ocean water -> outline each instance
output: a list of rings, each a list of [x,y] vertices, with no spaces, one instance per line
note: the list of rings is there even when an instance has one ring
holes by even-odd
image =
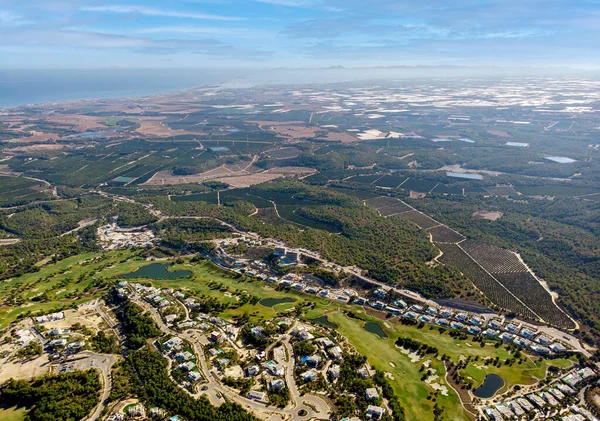
[[[172,69],[134,70],[129,70],[107,69],[109,70],[0,70],[0,108],[12,107],[29,104],[88,99],[99,99],[149,95],[191,88],[225,81],[233,76],[213,71]]]

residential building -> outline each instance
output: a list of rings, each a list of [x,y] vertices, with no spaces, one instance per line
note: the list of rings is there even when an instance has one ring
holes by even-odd
[[[339,377],[340,373],[340,369],[341,369],[339,365],[333,365],[329,367],[328,372],[329,376],[334,379],[336,379]]]
[[[309,370],[301,374],[301,378],[306,382],[310,381],[314,381],[317,377],[317,372],[314,370]]]
[[[338,360],[342,358],[343,353],[342,349],[338,346],[335,346],[327,351],[330,356],[335,360]]]
[[[375,418],[378,419],[382,417],[385,412],[385,409],[381,407],[372,405],[368,405],[366,415],[371,418]]]
[[[248,392],[247,397],[250,399],[258,401],[263,401],[265,400],[266,394],[263,392],[251,390],[252,391]]]
[[[375,388],[367,388],[365,392],[366,399],[369,400],[375,400],[379,399],[379,395],[377,389]]]
[[[274,379],[270,381],[270,386],[273,391],[277,391],[280,390],[285,387],[285,382],[281,379]]]

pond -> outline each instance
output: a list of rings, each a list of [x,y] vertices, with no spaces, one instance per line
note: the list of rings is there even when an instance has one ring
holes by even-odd
[[[166,280],[181,278],[185,278],[191,276],[193,272],[186,270],[168,271],[169,264],[159,263],[155,263],[138,268],[136,271],[120,276],[123,278],[139,278],[162,279],[168,279]]]
[[[499,389],[500,390],[504,385],[505,383],[501,377],[496,374],[488,374],[485,378],[483,384],[476,389],[475,389],[473,393],[476,397],[485,399],[493,397]]]
[[[379,337],[383,339],[387,339],[388,337],[384,331],[380,324],[373,322],[368,322],[364,325],[364,329],[371,333],[378,335]]]
[[[328,315],[324,315],[319,317],[311,319],[310,318],[311,321],[333,329],[337,329],[338,325],[335,323],[328,320]]]
[[[273,307],[278,304],[295,302],[296,300],[292,298],[286,297],[282,298],[264,298],[259,301],[259,305],[260,304],[266,307]]]

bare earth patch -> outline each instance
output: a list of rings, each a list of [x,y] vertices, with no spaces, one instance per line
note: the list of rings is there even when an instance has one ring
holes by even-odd
[[[490,211],[480,210],[476,212],[472,214],[472,216],[477,219],[484,219],[492,221],[496,221],[497,220],[503,216],[503,212],[496,212]]]
[[[45,354],[33,360],[22,362],[8,362],[2,365],[2,370],[0,370],[0,384],[3,383],[11,378],[23,380],[28,380],[48,374],[49,371],[48,356],[49,355]]]
[[[291,125],[273,124],[273,122],[260,122],[261,126],[260,127],[264,130],[272,131],[281,136],[287,137],[292,139],[309,138],[315,137],[320,130],[318,127],[308,127],[300,125]]]
[[[340,141],[343,143],[351,143],[359,141],[356,137],[351,135],[352,134],[341,132],[328,132],[326,137],[324,138],[331,141]]]

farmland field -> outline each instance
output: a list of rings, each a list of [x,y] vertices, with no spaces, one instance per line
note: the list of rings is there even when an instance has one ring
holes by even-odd
[[[6,176],[0,176],[0,206],[13,206],[25,204],[37,200],[46,200],[51,198],[52,196],[48,186],[44,183],[37,181],[20,177]]]
[[[406,177],[402,177],[389,175],[387,175],[380,178],[380,179],[375,182],[375,185],[379,187],[396,188],[406,180]]]
[[[383,207],[401,204],[401,203],[398,199],[390,197],[384,196],[381,196],[377,197],[366,200],[366,203],[371,206],[379,209]]]
[[[171,200],[175,202],[184,201],[201,201],[213,204],[217,204],[217,192],[209,192],[207,193],[200,193],[183,196],[171,196]]]
[[[509,291],[517,297],[529,308],[544,320],[555,325],[567,328],[574,328],[574,324],[557,306],[552,300],[550,293],[527,271],[527,267],[522,263],[514,253],[498,247],[475,241],[467,240],[461,243],[459,247],[474,259]]]
[[[509,251],[495,246],[472,240],[466,240],[459,245],[467,253],[476,260],[488,271],[493,274],[502,273],[526,272],[527,268],[519,259],[515,254]]]
[[[442,243],[457,243],[465,239],[465,237],[453,230],[449,228],[444,225],[439,225],[441,226],[434,227],[427,230],[431,233],[433,242]]]
[[[382,207],[378,208],[378,210],[382,216],[386,217],[389,216],[394,215],[405,212],[408,212],[412,210],[410,207],[402,202],[398,202],[397,204]]]
[[[412,222],[418,226],[423,229],[428,229],[440,225],[440,223],[434,220],[428,216],[417,211],[410,211],[394,216],[394,217],[403,219]]]
[[[459,246],[454,244],[436,243],[436,246],[444,253],[438,260],[443,263],[454,267],[461,271],[490,301],[501,308],[513,311],[529,319],[536,319],[535,314],[520,301],[512,295],[492,276],[463,251]]]
[[[560,327],[571,329],[575,327],[574,322],[563,313],[552,300],[551,296],[535,278],[528,272],[521,272],[517,273],[506,273],[494,274],[494,277],[504,285],[509,290],[522,299],[524,303],[546,321]]]
[[[381,175],[360,175],[351,178],[347,181],[358,183],[365,184],[371,184],[382,177]]]
[[[438,183],[432,181],[415,179],[414,178],[410,178],[402,184],[401,188],[405,190],[411,190],[426,193],[430,191],[435,188]]]

